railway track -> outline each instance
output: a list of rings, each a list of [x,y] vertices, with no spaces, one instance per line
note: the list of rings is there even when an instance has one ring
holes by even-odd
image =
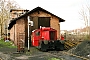
[[[47,53],[57,58],[62,58],[62,60],[64,60],[62,56],[63,54],[63,56],[67,56],[67,55],[73,58],[76,58],[76,60],[78,59],[81,60],[90,60],[90,59],[83,57],[72,54],[65,51],[50,51]]]

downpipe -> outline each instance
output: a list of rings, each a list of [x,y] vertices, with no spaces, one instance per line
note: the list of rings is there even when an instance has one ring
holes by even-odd
[[[30,22],[29,24],[30,19],[28,15],[28,53],[30,51],[30,47],[29,44],[30,46],[29,41],[30,37],[29,36],[29,30]]]

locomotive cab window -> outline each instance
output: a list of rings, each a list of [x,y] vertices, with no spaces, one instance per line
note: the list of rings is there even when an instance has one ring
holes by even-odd
[[[40,31],[38,31],[34,34],[37,36],[40,36]]]

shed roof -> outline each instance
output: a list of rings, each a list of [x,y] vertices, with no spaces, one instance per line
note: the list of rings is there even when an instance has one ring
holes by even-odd
[[[16,22],[16,20],[18,20],[23,17],[26,16],[27,16],[32,13],[38,11],[43,11],[47,13],[52,15],[53,16],[57,17],[59,20],[59,22],[64,22],[65,20],[59,17],[48,11],[40,7],[37,7],[33,9],[34,10],[28,11],[28,12],[24,14],[19,17],[12,20],[11,21],[9,24],[8,30],[9,29],[13,28],[12,27]]]

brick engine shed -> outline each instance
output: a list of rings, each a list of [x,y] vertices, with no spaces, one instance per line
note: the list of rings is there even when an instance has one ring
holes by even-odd
[[[32,31],[32,30],[40,28],[40,26],[45,27],[51,27],[57,30],[57,38],[60,39],[60,24],[58,23],[66,21],[61,18],[55,15],[44,9],[40,7],[37,7],[32,10],[27,12],[19,17],[16,18],[12,20],[11,21],[8,28],[10,31],[10,37],[11,41],[13,41],[16,46],[17,44],[17,43],[21,38],[24,42],[26,47],[28,44],[28,16],[29,16],[31,21],[33,21],[33,26],[29,26],[30,28],[30,32],[29,30],[30,34],[29,32],[30,36],[31,39],[31,33]],[[30,38],[30,42],[31,40]]]

